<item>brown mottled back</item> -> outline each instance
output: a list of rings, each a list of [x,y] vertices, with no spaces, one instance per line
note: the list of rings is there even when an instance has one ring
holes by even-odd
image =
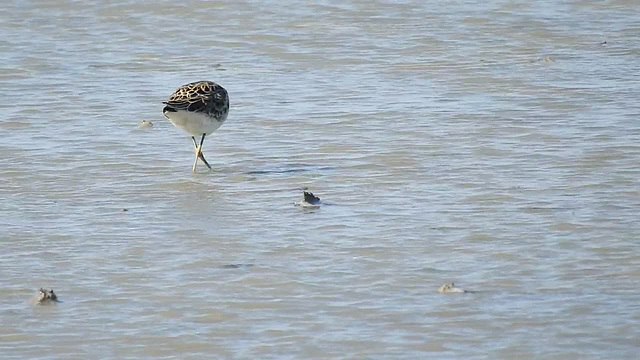
[[[163,112],[175,112],[181,110],[185,111],[205,113],[210,116],[220,119],[226,117],[229,111],[229,99],[227,91],[221,86],[211,81],[200,81],[187,84],[180,87],[172,94],[167,102]]]

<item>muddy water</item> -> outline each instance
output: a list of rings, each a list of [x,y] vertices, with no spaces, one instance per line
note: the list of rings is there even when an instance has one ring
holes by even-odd
[[[640,183],[640,51],[636,1],[612,1],[590,5],[580,1],[402,2],[379,1],[323,2],[316,5],[276,2],[120,2],[117,6],[99,2],[34,1],[5,3],[0,14],[0,304],[0,353],[3,359],[172,358],[382,359],[417,358],[566,359],[635,358],[640,350],[639,237]],[[216,80],[229,91],[232,107],[227,123],[205,141],[204,152],[215,171],[191,174],[192,141],[161,116],[162,103],[178,85],[201,79]],[[62,302],[54,306],[33,306],[25,302],[41,287],[53,287]],[[327,204],[314,211],[296,208],[306,186]],[[476,293],[442,295],[436,289],[449,280]],[[138,129],[141,120],[153,121],[153,129]]]

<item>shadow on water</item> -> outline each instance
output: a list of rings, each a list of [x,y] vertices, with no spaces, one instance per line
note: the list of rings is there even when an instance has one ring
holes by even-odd
[[[249,268],[255,266],[252,264],[226,264],[228,265],[224,265],[220,268],[225,269],[234,269]]]
[[[331,171],[337,169],[334,167],[320,167],[304,164],[292,164],[288,165],[284,165],[276,168],[260,170],[255,170],[247,172],[247,175],[286,175],[298,173],[313,172],[318,172]]]

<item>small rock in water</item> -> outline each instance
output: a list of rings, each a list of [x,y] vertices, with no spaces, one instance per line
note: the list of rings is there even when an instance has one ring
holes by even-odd
[[[439,293],[465,293],[468,291],[461,288],[455,287],[455,285],[452,281],[451,283],[447,283],[441,286],[438,290]]]
[[[312,193],[307,191],[304,191],[303,195],[304,197],[302,201],[298,202],[295,203],[296,206],[307,207],[319,207],[321,204],[320,198],[316,196]]]
[[[38,304],[48,304],[58,302],[58,298],[56,294],[54,293],[53,289],[49,290],[43,289],[45,288],[40,288],[34,299],[34,302]]]
[[[139,126],[137,126],[141,129],[148,129],[153,127],[153,123],[151,121],[143,120],[139,123]]]

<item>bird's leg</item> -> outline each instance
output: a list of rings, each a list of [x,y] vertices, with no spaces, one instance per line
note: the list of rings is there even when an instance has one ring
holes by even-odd
[[[196,141],[195,137],[192,136],[192,139],[194,143],[195,149],[195,154],[196,154],[193,165],[192,170],[193,173],[194,171],[195,173],[197,164],[198,158],[198,151],[199,151],[197,142]]]
[[[198,157],[202,160],[209,169],[213,169],[211,167],[204,157],[203,153],[202,152],[202,148],[203,144],[206,134],[203,134],[200,142],[199,149]]]
[[[212,169],[204,157],[203,153],[202,152],[202,148],[203,144],[206,134],[203,134],[199,145],[197,143],[195,139],[192,135],[192,139],[194,143],[196,156],[194,160],[193,171],[194,172],[195,172],[198,159],[199,158],[202,160],[209,169]]]

